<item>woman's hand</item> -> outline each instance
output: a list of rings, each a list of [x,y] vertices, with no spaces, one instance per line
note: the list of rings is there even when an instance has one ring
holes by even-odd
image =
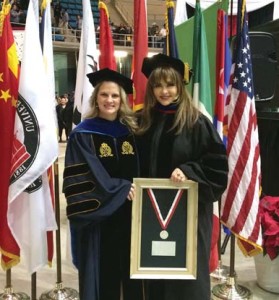
[[[132,201],[135,197],[135,184],[133,183],[132,182],[131,186],[128,196],[127,195],[128,200]]]
[[[172,172],[171,177],[170,179],[175,182],[183,182],[188,179],[184,173],[183,173],[181,169],[177,168]]]

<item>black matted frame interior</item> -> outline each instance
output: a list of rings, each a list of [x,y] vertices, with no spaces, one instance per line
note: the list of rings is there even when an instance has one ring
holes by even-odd
[[[198,204],[198,184],[190,180],[180,183],[174,183],[169,179],[135,178],[134,182],[136,186],[136,195],[132,205],[132,223],[130,278],[135,279],[143,278],[150,279],[196,279],[197,259],[197,238]]]

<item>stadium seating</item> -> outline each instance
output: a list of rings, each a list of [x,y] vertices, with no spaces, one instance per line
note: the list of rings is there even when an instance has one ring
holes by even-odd
[[[60,5],[61,3],[62,8],[67,9],[69,16],[69,24],[72,29],[76,29],[76,16],[79,15],[83,16],[82,4],[82,0],[60,0]],[[98,0],[91,0],[92,16],[93,14],[94,24],[96,28],[99,24],[99,20],[100,18],[98,6]]]

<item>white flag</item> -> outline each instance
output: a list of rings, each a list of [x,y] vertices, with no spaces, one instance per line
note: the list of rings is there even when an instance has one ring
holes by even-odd
[[[42,7],[41,13],[42,11],[41,28],[41,40],[43,56],[46,71],[47,77],[48,77],[47,82],[49,85],[49,90],[51,94],[51,99],[52,99],[54,103],[53,108],[53,112],[56,119],[56,112],[55,107],[57,103],[56,104],[55,93],[55,84],[54,69],[53,46],[52,35],[51,12],[51,5],[50,7],[51,0],[43,0],[41,9]]]
[[[174,22],[174,26],[177,26],[184,22],[188,20],[187,12],[186,7],[186,0],[177,0],[176,3],[176,8]]]
[[[98,69],[97,65],[99,53],[97,49],[96,42],[96,37],[94,23],[90,1],[88,0],[83,0],[83,17],[81,37],[80,44],[78,65],[77,72],[75,92],[74,115],[74,126],[78,124],[81,119],[89,112],[89,100],[92,93],[94,89],[90,83],[86,75]]]
[[[39,13],[38,0],[30,0],[27,14],[19,88],[19,95],[14,135],[11,180],[9,192],[8,217],[8,223],[15,238],[26,260],[28,272],[32,273],[48,263],[46,232],[57,229],[51,198],[47,170],[53,163],[58,156],[58,145],[54,110],[53,91],[50,87],[49,76],[42,53],[39,32]],[[44,34],[49,34],[50,30]]]

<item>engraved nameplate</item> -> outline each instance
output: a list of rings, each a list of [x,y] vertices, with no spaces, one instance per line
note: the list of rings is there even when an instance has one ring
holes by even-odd
[[[151,255],[154,256],[175,256],[176,254],[176,242],[172,241],[152,241],[152,246]]]

